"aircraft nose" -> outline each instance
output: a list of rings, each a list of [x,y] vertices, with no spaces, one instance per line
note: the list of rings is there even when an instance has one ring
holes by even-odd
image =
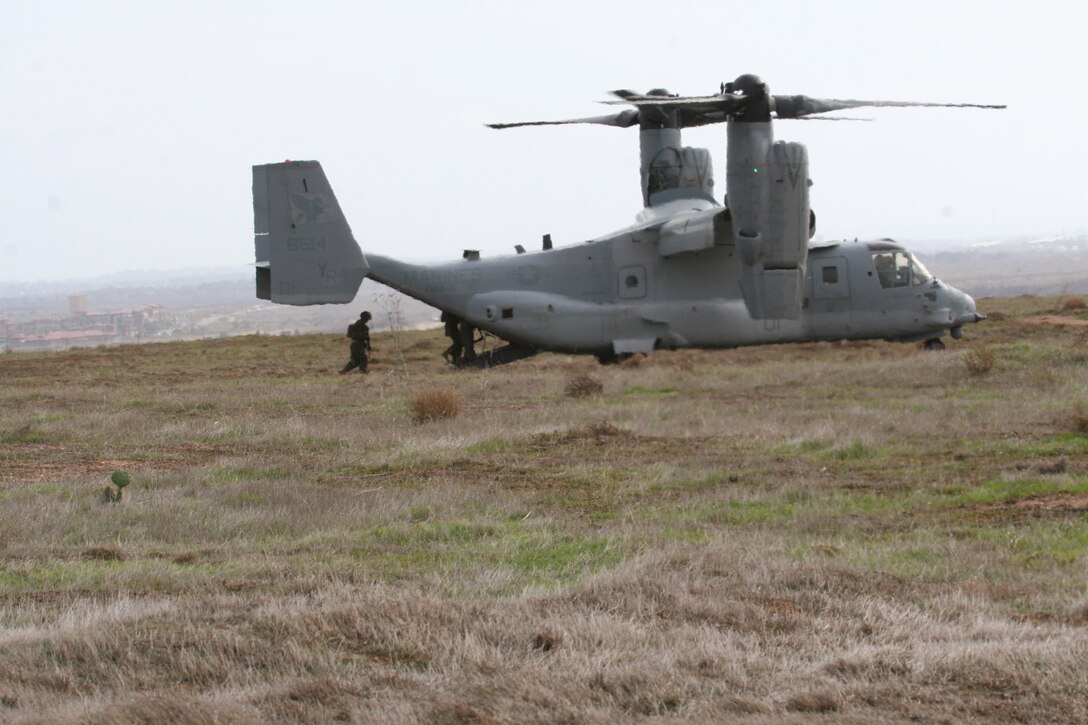
[[[953,304],[954,315],[956,324],[961,324],[978,322],[986,318],[978,314],[975,301],[971,296],[955,288],[951,288],[958,300],[958,304]]]
[[[946,286],[947,299],[949,317],[951,318],[950,333],[954,339],[958,339],[963,335],[963,324],[980,322],[985,316],[978,314],[975,301],[971,296],[951,286]]]

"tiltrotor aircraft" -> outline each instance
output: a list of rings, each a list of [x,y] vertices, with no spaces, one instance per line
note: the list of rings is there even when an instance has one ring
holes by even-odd
[[[724,348],[756,344],[855,339],[922,341],[930,348],[943,349],[942,335],[960,338],[964,324],[982,320],[971,297],[933,277],[911,253],[891,240],[808,245],[816,226],[809,204],[809,173],[805,146],[773,139],[772,118],[795,119],[836,110],[878,106],[922,106],[1000,108],[1004,106],[821,99],[770,94],[764,81],[744,74],[712,96],[681,97],[657,89],[645,95],[617,90],[611,103],[634,107],[611,115],[556,121],[496,124],[492,128],[581,123],[640,128],[642,207],[634,225],[586,242],[555,248],[546,234],[542,250],[484,259],[468,249],[461,260],[437,265],[412,264],[361,251],[318,161],[297,161],[253,166],[257,297],[288,305],[350,303],[366,276],[507,340],[508,344],[477,360],[479,366],[508,362],[543,351],[594,354],[602,363],[661,348]],[[709,151],[681,145],[681,129],[723,122],[728,133],[725,203],[715,200]]]

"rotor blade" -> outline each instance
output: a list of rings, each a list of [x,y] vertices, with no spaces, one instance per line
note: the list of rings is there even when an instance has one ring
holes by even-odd
[[[875,119],[856,117],[841,117],[811,116],[801,116],[797,117],[788,117],[778,120],[791,120],[814,121],[841,121],[864,122],[871,122]]]
[[[730,113],[743,107],[748,99],[740,94],[719,94],[707,96],[648,96],[620,90],[610,92],[620,100],[606,100],[601,103],[612,105],[622,105],[676,107],[684,109],[712,111],[721,111]]]
[[[743,112],[749,99],[742,94],[721,94],[706,96],[683,97],[679,96],[647,96],[634,93],[630,91],[618,90],[611,93],[622,100],[614,100],[602,101],[607,104],[630,104],[640,108],[664,110],[668,109],[677,111],[680,128],[689,128],[726,122],[731,115]]]
[[[692,109],[681,107],[679,110],[680,127],[685,128],[690,128],[726,122],[731,115],[727,112],[722,110],[712,109],[714,110]]]
[[[563,125],[576,124],[591,124],[611,126],[625,128],[638,124],[639,114],[638,110],[626,110],[618,113],[602,116],[550,121],[540,121],[505,123],[486,124],[489,128],[500,129],[528,126]]]
[[[626,102],[629,101],[639,100],[647,98],[647,96],[634,91],[623,89],[610,91],[609,93],[621,99]],[[613,104],[618,102],[612,101]]]
[[[1005,109],[1006,105],[997,105],[962,103],[907,102],[903,101],[819,99],[801,95],[781,96],[774,97],[774,110],[779,118],[798,118],[813,114],[824,113],[838,110],[865,107],[937,107],[960,108]]]

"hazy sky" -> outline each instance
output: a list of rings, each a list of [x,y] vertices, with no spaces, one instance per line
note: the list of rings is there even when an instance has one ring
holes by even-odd
[[[599,115],[608,89],[663,87],[686,94],[714,93],[722,82],[749,71],[763,76],[773,92],[823,97],[1008,103],[1008,111],[897,109],[849,112],[874,123],[778,122],[776,135],[808,144],[819,233],[828,238],[955,239],[1087,231],[1085,171],[1088,167],[1088,95],[1083,90],[1086,2],[745,2],[375,2],[64,2],[0,0],[0,179],[0,281],[79,277],[128,270],[252,264],[251,164],[291,159],[320,159],[363,249],[413,260],[456,258],[464,247],[505,255],[519,242],[533,248],[546,231],[561,245],[591,238],[631,223],[640,206],[637,130],[586,126],[490,131],[484,122]],[[685,131],[685,144],[711,148],[719,190],[724,191],[724,125]]]

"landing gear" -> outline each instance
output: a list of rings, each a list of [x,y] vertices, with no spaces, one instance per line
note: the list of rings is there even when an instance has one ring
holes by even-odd
[[[924,341],[924,350],[933,351],[941,351],[945,349],[945,345],[940,338],[935,338]]]

